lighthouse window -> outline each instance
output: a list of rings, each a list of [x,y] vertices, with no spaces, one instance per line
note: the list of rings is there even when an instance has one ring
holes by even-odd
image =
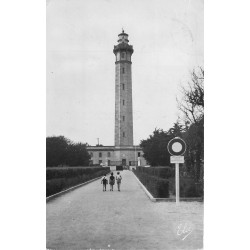
[[[123,137],[125,137],[125,132],[123,132]]]
[[[125,100],[123,100],[123,105],[125,105]]]
[[[122,68],[122,72],[124,75],[125,71],[125,68]]]
[[[123,121],[125,121],[125,116],[123,116]]]
[[[118,51],[117,56],[117,61],[121,60],[120,59],[120,53]]]
[[[122,52],[122,59],[126,58],[125,57],[125,52]]]
[[[124,91],[125,87],[125,84],[122,84],[122,88]]]

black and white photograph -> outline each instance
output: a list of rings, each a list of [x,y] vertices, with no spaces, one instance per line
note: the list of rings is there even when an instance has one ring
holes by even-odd
[[[249,232],[250,217],[249,188],[249,87],[248,80],[250,49],[249,22],[249,1],[183,0],[49,0],[44,1],[24,0],[2,1],[0,11],[1,40],[0,45],[1,120],[0,124],[1,194],[1,249],[94,250],[193,250],[250,249]]]
[[[250,219],[249,186],[249,92],[248,78],[250,50],[249,22],[249,1],[183,0],[55,0],[38,1],[30,0],[2,1],[0,11],[1,40],[0,45],[1,120],[0,124],[1,138],[0,148],[1,170],[1,235],[0,248],[8,250],[19,249],[76,250],[193,250],[250,249],[249,232]]]
[[[203,0],[132,1],[96,0],[47,0],[46,13],[46,183],[46,249],[111,249],[115,250],[130,249],[138,250],[149,249],[203,249],[204,185],[204,6]]]

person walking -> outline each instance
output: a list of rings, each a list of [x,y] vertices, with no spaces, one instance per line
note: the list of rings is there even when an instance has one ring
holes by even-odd
[[[113,176],[113,172],[112,172],[109,179],[110,189],[110,191],[113,191],[113,187],[115,183],[115,177]]]
[[[103,191],[106,191],[106,186],[108,182],[107,177],[106,179],[106,174],[102,177],[101,184],[103,184]]]
[[[118,191],[120,191],[120,189],[122,177],[119,172],[117,172],[117,176],[116,177],[117,183]]]

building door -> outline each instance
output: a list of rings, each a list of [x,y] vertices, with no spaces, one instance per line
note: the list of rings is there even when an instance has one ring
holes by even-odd
[[[122,159],[122,165],[125,166],[126,166],[126,159]]]

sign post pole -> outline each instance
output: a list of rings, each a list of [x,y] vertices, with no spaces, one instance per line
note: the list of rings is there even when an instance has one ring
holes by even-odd
[[[186,145],[185,141],[178,137],[176,137],[169,141],[169,142],[167,147],[170,154],[170,163],[174,163],[175,165],[175,181],[176,201],[176,205],[178,205],[180,200],[179,181],[179,163],[184,163],[184,156],[183,156],[186,150]]]
[[[176,181],[175,181],[176,183],[176,204],[179,204],[179,163],[175,163],[175,175],[176,179],[175,177]]]

